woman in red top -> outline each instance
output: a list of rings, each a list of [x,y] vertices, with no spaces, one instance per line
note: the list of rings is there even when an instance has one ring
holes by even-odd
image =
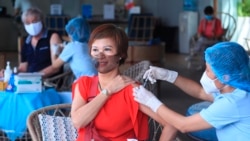
[[[164,128],[163,132],[173,133],[177,130],[167,124],[153,112],[148,108],[134,101],[132,89],[136,85],[133,80],[120,74],[119,70],[119,66],[124,63],[127,57],[128,39],[124,31],[112,24],[105,24],[98,27],[91,33],[89,42],[90,52],[91,56],[97,60],[96,67],[98,71],[98,76],[91,77],[85,76],[81,77],[74,83],[73,90],[73,98],[71,115],[74,126],[78,129],[78,136],[77,141],[84,141],[86,136],[85,132],[87,126],[91,123],[93,123],[98,133],[108,140],[115,141],[125,141],[128,139],[146,140],[148,137],[148,115],[150,116],[162,124]],[[171,140],[163,135],[162,133],[161,140]]]

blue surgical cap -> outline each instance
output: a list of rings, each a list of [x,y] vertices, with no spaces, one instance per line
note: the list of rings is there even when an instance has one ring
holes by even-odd
[[[88,42],[88,41],[90,34],[90,30],[87,20],[83,18],[77,17],[78,18],[74,18],[69,21],[66,26],[65,29],[69,36],[71,36],[72,40],[75,41],[84,42]]]
[[[244,90],[250,92],[250,72],[249,57],[247,53],[242,46],[237,43],[233,42],[222,42],[214,45],[210,47],[205,50],[205,58],[206,62],[210,65],[212,70],[219,81],[230,86]]]

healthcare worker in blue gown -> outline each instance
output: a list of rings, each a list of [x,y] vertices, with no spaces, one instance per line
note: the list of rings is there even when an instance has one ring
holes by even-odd
[[[242,46],[233,42],[220,42],[206,49],[205,52],[206,69],[200,80],[200,84],[190,79],[184,77],[180,75],[175,71],[151,66],[149,70],[144,74],[144,78],[146,78],[153,83],[159,80],[167,81],[174,84],[186,93],[193,97],[212,102],[210,106],[196,114],[186,117],[170,109],[159,100],[149,91],[142,86],[133,89],[134,93],[134,97],[136,101],[149,107],[167,122],[181,132],[191,132],[210,128],[214,127],[216,130],[217,137],[219,141],[245,141],[250,140],[250,109],[249,111],[250,103],[250,75],[249,56]]]

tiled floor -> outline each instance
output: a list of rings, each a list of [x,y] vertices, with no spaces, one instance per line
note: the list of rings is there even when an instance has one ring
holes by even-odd
[[[170,108],[179,113],[185,116],[187,108],[193,104],[200,101],[200,100],[191,97],[186,94],[175,86],[167,82],[161,82],[160,85],[160,99]],[[194,68],[188,69],[187,66],[187,62],[184,60],[187,55],[181,54],[171,53],[167,53],[165,57],[165,61],[164,66],[165,68],[170,69],[177,71],[180,75],[188,77],[198,82],[202,74],[203,70],[198,71]],[[193,139],[192,139],[185,134],[179,133],[178,134],[179,138],[183,141],[193,141]]]

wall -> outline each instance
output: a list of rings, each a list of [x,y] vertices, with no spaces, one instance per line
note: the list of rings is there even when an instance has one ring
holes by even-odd
[[[136,5],[140,5],[142,9],[142,12],[147,13],[153,13],[154,15],[155,16],[160,18],[161,22],[160,32],[161,36],[165,38],[164,41],[167,41],[166,46],[173,46],[175,47],[179,45],[176,43],[172,43],[178,41],[178,32],[179,20],[178,22],[179,13],[183,11],[183,0],[134,0]],[[93,15],[102,15],[103,9],[103,4],[104,4],[111,1],[115,2],[117,6],[119,6],[123,7],[124,3],[125,0],[32,0],[39,8],[43,10],[45,14],[49,14],[50,8],[50,4],[53,3],[61,3],[63,6],[63,12],[67,15],[71,16],[72,17],[79,15],[81,15],[81,5],[84,4],[90,4],[94,5],[93,8]],[[199,18],[203,17],[203,10],[205,6],[209,5],[213,5],[213,0],[198,0],[198,4]],[[13,8],[11,2],[11,0],[0,0],[0,4],[1,6],[5,6],[9,9],[7,9],[8,14],[12,14],[13,12]],[[223,4],[218,0],[219,2],[219,8],[222,9],[221,7]],[[234,0],[232,1],[236,1],[238,0]]]
[[[179,13],[183,11],[182,9],[183,5],[183,0],[153,0],[155,1],[149,0],[134,0],[136,5],[141,5],[142,11],[148,13],[152,13],[156,16],[161,18],[161,20],[164,25],[173,26],[178,26],[178,17]],[[94,5],[93,8],[93,15],[102,15],[103,9],[103,4],[107,3],[111,1],[115,2],[117,6],[123,7],[124,3],[125,0],[41,0],[30,0],[41,9],[43,10],[45,14],[49,14],[50,10],[50,4],[53,3],[61,3],[63,6],[63,13],[72,17],[76,16],[81,14],[81,5],[84,4],[90,4]],[[203,9],[206,5],[211,5],[213,0],[198,0],[199,5],[198,6],[199,14],[200,12],[202,17]],[[12,5],[11,0],[2,0],[0,4],[1,6],[5,6],[7,7],[7,11],[10,16],[13,12],[13,8]]]
[[[146,11],[152,12],[155,16],[160,17],[161,17],[161,20],[164,25],[173,26],[177,26],[178,24],[178,15],[182,10],[182,0],[159,0],[155,1],[149,0],[144,0],[142,4],[142,7],[145,8]]]
[[[17,27],[13,21],[9,18],[0,18],[0,32],[1,30],[0,39],[0,52],[3,51],[17,51],[17,43],[18,31]]]
[[[151,12],[156,16],[161,18],[161,20],[164,25],[171,26],[178,26],[178,19],[179,13],[183,11],[183,0],[158,0],[154,1],[150,0],[143,0],[142,6],[144,11]],[[213,0],[198,0],[198,7],[199,17],[203,17],[203,10],[205,6],[209,5],[213,5]]]
[[[126,0],[31,0],[33,4],[34,5],[38,7],[42,10],[43,10],[44,14],[49,14],[50,12],[50,4],[55,3],[61,3],[63,8],[63,13],[72,17],[76,16],[80,14],[81,14],[81,8],[82,4],[89,4],[93,5],[93,15],[102,15],[103,11],[103,6],[105,3],[112,2],[113,2],[118,6],[124,7],[124,1]],[[6,6],[7,8],[7,13],[10,15],[12,15],[14,11],[13,8],[11,1],[12,0],[0,0],[0,6]],[[141,5],[142,0],[134,0],[135,4],[137,5]]]

